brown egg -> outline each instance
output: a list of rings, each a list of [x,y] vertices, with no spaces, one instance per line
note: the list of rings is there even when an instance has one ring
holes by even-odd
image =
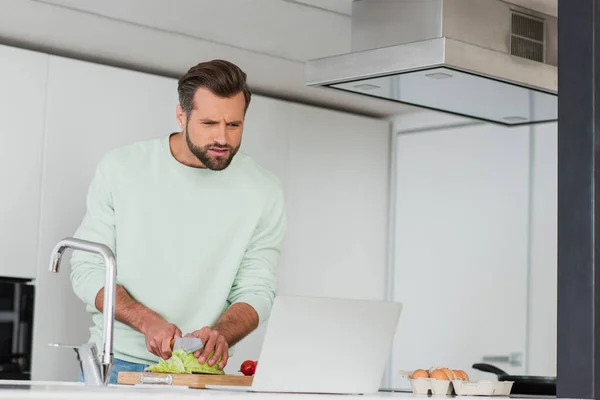
[[[427,378],[429,378],[429,374],[426,370],[420,369],[416,369],[411,376],[412,379]]]
[[[437,369],[433,371],[432,371],[429,377],[437,380],[448,380],[448,375],[442,370],[444,369]]]
[[[452,370],[455,376],[455,379],[460,380],[466,380],[464,372],[460,370]]]
[[[456,379],[456,377],[452,371],[450,369],[446,368],[442,368],[442,369],[448,378],[448,379],[453,380],[451,379]]]

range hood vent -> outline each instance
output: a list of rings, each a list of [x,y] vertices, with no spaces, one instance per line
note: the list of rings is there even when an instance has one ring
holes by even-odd
[[[307,61],[306,67],[307,84],[369,96],[510,126],[557,121],[557,18],[514,5],[508,0],[353,0],[351,36],[351,53]]]
[[[511,34],[511,50],[510,54],[520,57],[529,59],[540,62],[545,62],[544,56],[545,52],[544,31],[544,20],[528,16],[514,11],[512,15]]]

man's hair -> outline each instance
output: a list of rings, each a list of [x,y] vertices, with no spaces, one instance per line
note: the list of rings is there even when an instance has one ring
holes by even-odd
[[[246,82],[246,74],[236,65],[230,62],[223,60],[214,60],[200,63],[190,68],[187,73],[179,79],[178,84],[179,101],[181,106],[185,113],[189,116],[194,108],[194,96],[198,88],[202,87],[208,89],[214,94],[220,97],[229,98],[243,91],[245,99],[245,112],[247,111],[251,98],[251,93]]]

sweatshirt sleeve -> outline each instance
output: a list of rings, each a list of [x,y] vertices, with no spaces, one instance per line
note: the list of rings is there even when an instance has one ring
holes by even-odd
[[[98,165],[88,190],[86,204],[86,212],[82,221],[74,236],[77,238],[100,243],[109,247],[115,254],[115,225],[113,201],[107,178],[107,164],[104,159]],[[101,256],[87,252],[74,250],[71,259],[71,280],[74,292],[84,303],[96,310],[95,301],[98,292],[104,287],[105,279],[105,265]]]
[[[277,287],[277,276],[276,271],[286,229],[285,197],[282,189],[280,187],[269,204],[264,211],[244,256],[231,289],[228,300],[232,304],[244,302],[248,304],[255,309],[259,317],[259,324],[267,320],[271,310]]]

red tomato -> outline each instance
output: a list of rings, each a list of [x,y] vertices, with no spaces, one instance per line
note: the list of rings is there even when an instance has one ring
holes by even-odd
[[[256,366],[257,362],[250,360],[246,360],[241,364],[240,371],[243,374],[247,376],[254,375],[256,368]]]

